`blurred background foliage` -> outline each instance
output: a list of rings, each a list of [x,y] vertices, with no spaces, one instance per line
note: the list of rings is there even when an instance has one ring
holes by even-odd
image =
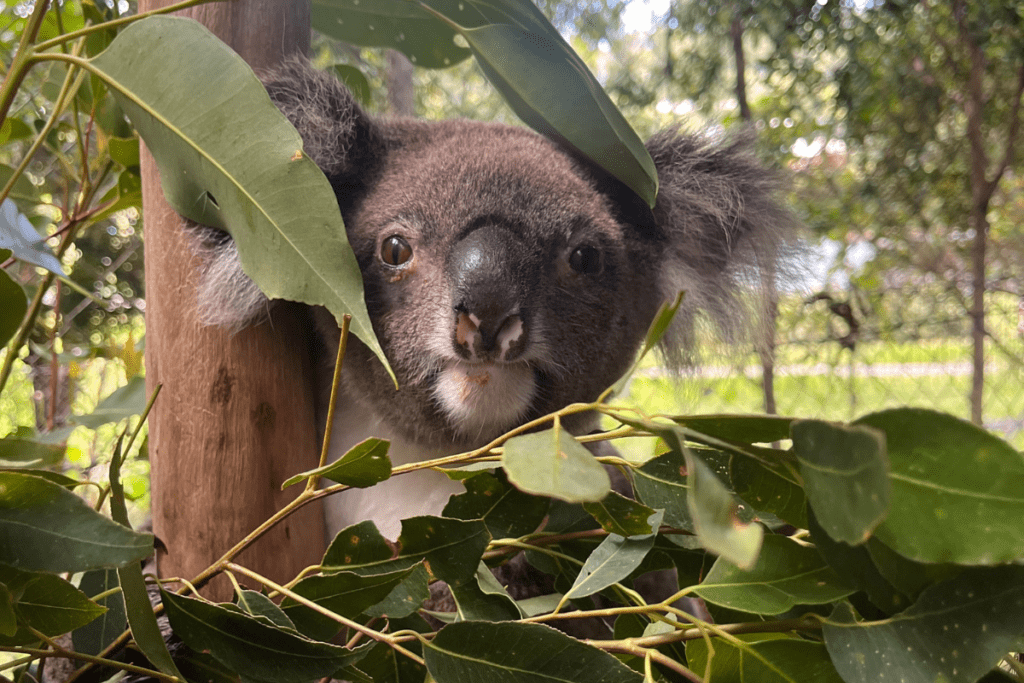
[[[733,0],[539,0],[538,5],[577,50],[643,138],[668,125],[720,135],[735,126],[752,125],[765,161],[792,171],[791,205],[809,228],[804,268],[797,279],[779,279],[774,321],[760,338],[729,346],[708,336],[702,363],[679,381],[651,366],[632,383],[631,398],[651,412],[774,412],[845,420],[895,404],[927,406],[979,421],[1024,449],[1024,135],[1020,134],[1024,63],[1024,3],[989,0]],[[52,61],[31,70],[0,130],[0,182],[17,208],[60,256],[66,281],[0,251],[0,267],[42,310],[25,343],[0,351],[13,370],[0,395],[0,445],[18,438],[58,444],[60,465],[86,475],[108,461],[119,422],[140,410],[145,307],[137,141],[102,84],[86,76],[73,98],[61,97],[66,70]],[[471,59],[439,71],[416,68],[395,51],[354,47],[316,34],[311,55],[318,67],[333,68],[373,113],[438,119],[460,117],[518,123]],[[125,0],[57,2],[43,25],[42,39],[136,10]],[[0,18],[0,60],[6,73],[33,3],[5,0]],[[125,480],[143,515],[148,495],[144,441]],[[113,36],[100,34],[84,45],[88,56],[100,52]],[[29,146],[51,118],[54,124],[37,150]],[[18,181],[15,168],[28,161]]]

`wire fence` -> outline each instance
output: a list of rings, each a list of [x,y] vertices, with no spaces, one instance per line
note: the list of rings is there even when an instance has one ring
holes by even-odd
[[[780,300],[773,375],[776,412],[783,415],[847,421],[871,412],[897,406],[912,406],[936,409],[971,420],[972,355],[971,318],[964,312],[963,301],[949,297],[947,287],[937,286],[895,287],[868,294],[855,291],[809,297],[788,296]],[[634,381],[630,397],[642,409],[654,413],[723,413],[764,412],[763,370],[758,353],[740,354],[725,349],[704,354],[705,362],[686,373],[680,387],[677,381],[653,369]],[[1024,450],[1024,297],[994,291],[986,295],[986,338],[982,411],[984,426]],[[714,363],[715,358],[734,358],[730,364]]]

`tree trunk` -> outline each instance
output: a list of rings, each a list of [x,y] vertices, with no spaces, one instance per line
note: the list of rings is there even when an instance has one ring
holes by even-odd
[[[192,578],[297,494],[294,488],[282,493],[279,486],[288,476],[316,466],[318,460],[309,345],[305,310],[293,305],[277,306],[270,323],[232,334],[226,330],[200,326],[194,305],[196,273],[180,217],[165,203],[155,162],[147,149],[142,157],[145,234],[147,344],[146,355],[148,389],[164,385],[150,418],[150,446],[154,532],[166,548],[157,553],[159,574]],[[272,66],[288,54],[309,51],[309,0],[247,0],[204,6],[182,12],[207,26],[258,70]],[[318,563],[324,548],[322,510],[309,505],[270,531],[240,556],[240,562],[277,581],[290,580],[304,567]],[[221,576],[203,591],[219,601],[231,596],[231,587]],[[139,12],[170,4],[170,0],[141,0]]]
[[[415,93],[413,83],[413,66],[410,60],[403,54],[395,50],[387,50],[387,113],[392,116],[411,117],[415,116]]]
[[[756,346],[762,368],[762,388],[765,414],[773,414],[777,413],[774,388],[774,371],[776,355],[776,341],[778,306],[776,268],[767,258],[761,273],[763,294],[765,298],[760,328],[757,332],[759,336]],[[730,28],[736,71],[736,80],[735,91],[742,121],[749,126],[752,120],[752,113],[748,103],[745,79],[745,56],[742,39],[744,30],[743,26],[742,3],[736,2]]]

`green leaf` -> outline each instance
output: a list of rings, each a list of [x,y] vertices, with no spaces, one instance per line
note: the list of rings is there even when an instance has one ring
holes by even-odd
[[[467,41],[481,69],[519,118],[536,131],[577,151],[619,180],[650,206],[654,206],[658,188],[657,172],[650,156],[637,135],[581,60],[550,25],[526,28],[502,23],[460,29],[460,33]],[[516,5],[526,11],[525,3]]]
[[[66,277],[61,264],[25,215],[19,212],[13,200],[6,198],[0,206],[0,249],[10,250],[15,258],[47,270],[61,276]]]
[[[920,562],[989,565],[1018,560],[1024,556],[1024,490],[1017,484],[1024,479],[1024,456],[1005,442],[969,423],[945,414],[923,409],[901,408],[868,415],[852,423],[877,429],[885,434],[890,465],[891,501],[889,514],[875,532],[878,538],[901,555]]]
[[[745,523],[740,517],[740,503],[704,462],[697,458],[688,449],[684,451],[690,492],[687,501],[695,532],[705,548],[745,569],[752,567],[757,558],[764,533],[763,528],[755,523]]]
[[[745,448],[761,458],[756,458],[735,453],[701,448],[692,450],[729,486],[731,490],[753,509],[743,511],[740,516],[743,521],[761,518],[767,513],[773,515],[798,528],[807,528],[806,500],[803,488],[794,481],[794,477],[782,464],[775,461],[783,452],[751,446]]]
[[[583,507],[603,528],[610,533],[625,537],[649,534],[657,530],[652,528],[648,521],[655,511],[651,508],[623,496],[613,491],[600,501],[593,503],[584,503]]]
[[[73,416],[72,420],[91,429],[96,429],[105,424],[117,422],[132,416],[141,414],[145,409],[147,401],[145,378],[140,376],[136,376],[129,379],[127,383],[113,392],[100,403],[93,412],[87,415]]]
[[[466,492],[450,498],[442,513],[444,517],[463,519],[480,519],[484,522],[493,539],[516,538],[534,532],[541,524],[548,510],[549,502],[547,498],[528,495],[493,474],[485,472],[476,474],[464,481]]]
[[[866,544],[854,546],[836,541],[818,525],[815,517],[811,513],[808,528],[816,548],[821,555],[843,581],[854,588],[864,591],[871,602],[885,614],[893,614],[903,610],[911,604],[911,600],[894,585],[877,567],[868,548],[878,540],[874,538]]]
[[[91,622],[105,612],[105,608],[91,601],[87,596],[64,579],[51,574],[23,572],[13,568],[0,566],[0,582],[8,587],[19,627],[14,633],[7,637],[0,637],[0,644],[13,645],[37,642],[38,638],[25,627],[30,627],[50,637],[62,635]]]
[[[424,656],[428,670],[438,683],[449,683],[459,681],[487,681],[567,683],[639,683],[641,676],[607,653],[584,644],[547,626],[512,622],[460,622],[443,627],[434,639],[425,643]]]
[[[836,667],[846,681],[876,681],[880,683],[943,681],[949,683],[973,683],[995,665],[1000,658],[1019,644],[1024,628],[1024,566],[971,567],[955,579],[926,589],[915,604],[893,618],[874,622],[861,622],[849,604],[840,604],[825,623],[823,629],[826,645]]]
[[[566,594],[566,599],[585,597],[597,593],[627,577],[638,568],[654,545],[657,533],[649,533],[645,535],[625,537],[611,533],[588,557],[570,590]],[[656,529],[660,526],[664,512],[660,510],[653,513],[649,519],[649,526]]]
[[[280,628],[295,630],[295,625],[288,617],[281,607],[274,603],[267,597],[261,593],[250,590],[243,590],[237,596],[237,603],[239,607],[252,616],[261,616],[267,618],[271,623]]]
[[[365,657],[356,665],[338,673],[334,678],[355,683],[424,683],[426,676],[425,668],[405,656],[398,653],[386,643],[376,643]],[[410,642],[403,645],[408,649],[418,654],[421,648],[417,642]]]
[[[390,442],[376,438],[368,438],[354,446],[339,459],[322,467],[293,476],[282,484],[283,489],[314,476],[321,476],[335,482],[358,488],[366,488],[385,480],[391,476],[392,465],[388,455]]]
[[[890,491],[884,434],[867,427],[846,427],[826,422],[806,420],[794,422],[791,429],[794,450],[797,456],[807,498],[821,527],[836,540],[853,545],[865,542],[884,518],[889,507]]]
[[[162,598],[168,618],[175,634],[196,651],[207,651],[219,662],[247,679],[269,683],[302,683],[332,675],[341,668],[355,663],[373,646],[372,641],[355,650],[307,639],[294,633],[276,628],[264,621],[226,607],[161,591]]]
[[[744,642],[743,648],[721,638],[713,639],[714,655],[711,659],[710,679],[718,683],[741,683],[753,681],[761,683],[844,683],[833,665],[824,644],[778,635],[740,635],[739,639]],[[708,650],[706,642],[702,639],[687,641],[686,648],[687,666],[696,673],[703,674],[708,661]]]
[[[343,617],[351,619],[388,597],[394,588],[413,572],[414,566],[397,571],[368,575],[360,575],[350,572],[339,572],[326,575],[305,577],[292,587],[293,592]],[[281,604],[282,611],[299,631],[317,640],[329,640],[341,629],[341,624],[287,597]]]
[[[855,592],[845,584],[813,547],[803,546],[784,536],[769,535],[764,538],[762,548],[755,564],[745,571],[723,557],[718,559],[702,583],[694,591],[707,601],[732,609],[755,614],[770,615],[782,614],[798,605],[832,603]]]
[[[53,444],[19,438],[0,439],[0,463],[5,465],[46,466],[54,466],[63,461],[66,448],[63,444]]]
[[[27,311],[28,304],[26,295],[22,287],[9,276],[6,271],[0,270],[0,347],[5,346],[18,330]],[[0,253],[0,262],[6,260]]]
[[[0,639],[13,637],[17,632],[17,617],[14,610],[14,598],[6,585],[0,582]]]
[[[136,533],[97,513],[78,496],[58,485],[35,476],[11,472],[0,472],[0,561],[22,569],[55,572],[73,572],[121,566],[142,560],[152,552],[153,535]]]
[[[124,29],[107,50],[90,61],[90,70],[103,78],[157,160],[165,196],[177,212],[199,223],[228,230],[238,247],[243,268],[267,296],[325,306],[340,320],[344,314],[352,314],[352,330],[388,367],[374,335],[364,303],[360,270],[346,239],[336,197],[323,172],[301,151],[301,137],[272,103],[256,76],[242,59],[197,22],[177,17],[155,16],[134,23]],[[224,121],[232,121],[233,134],[225,134]]]
[[[397,556],[372,522],[364,522],[340,531],[325,554],[322,562],[323,572],[349,571],[362,576],[385,574],[406,569],[425,559],[432,574],[445,581],[460,581],[473,575],[490,538],[484,523],[478,520],[468,521],[427,516],[402,520],[402,531],[398,540],[399,550]]]
[[[118,638],[127,626],[127,619],[124,600],[121,592],[116,592],[95,602],[106,610],[99,618],[84,626],[78,628],[71,634],[75,651],[91,655],[97,655]],[[90,598],[119,586],[116,570],[108,569],[98,569],[83,574],[78,587]]]
[[[633,479],[633,486],[639,500],[651,508],[665,510],[664,522],[673,528],[694,531],[694,523],[687,503],[689,487],[685,459],[680,451],[673,450],[656,457],[639,468],[632,471]]]
[[[602,500],[610,490],[610,479],[604,468],[587,449],[561,428],[553,428],[539,432],[514,437],[506,441],[501,463],[511,482],[520,489],[528,493],[552,497],[569,502],[594,502]]]
[[[124,167],[140,166],[140,142],[137,137],[123,138],[113,137],[108,140],[111,159]]]
[[[429,583],[429,574],[422,564],[416,564],[409,576],[396,586],[386,598],[370,608],[364,610],[364,614],[371,617],[382,617],[386,616],[391,620],[405,618],[415,613],[430,596]]]
[[[133,639],[146,658],[151,662],[163,673],[179,678],[183,678],[169,652],[155,615],[140,564],[136,562],[118,568],[118,577],[125,603],[126,612]],[[123,459],[122,447],[124,434],[116,442],[109,467],[108,476],[110,483],[110,507],[112,518],[130,532],[130,527],[123,487],[120,478],[120,469]]]
[[[677,422],[692,431],[717,439],[744,444],[769,443],[788,439],[793,418],[768,415],[702,415],[672,418]]]
[[[525,615],[514,600],[510,597],[485,564],[481,562],[474,577],[458,582],[448,584],[456,605],[457,621],[505,621],[522,619]]]
[[[408,0],[375,0],[369,3],[358,0],[313,0],[311,8],[311,24],[317,31],[342,41],[358,45],[393,48],[402,52],[416,65],[428,68],[443,68],[453,65],[471,56],[469,50],[454,43],[455,31]]]

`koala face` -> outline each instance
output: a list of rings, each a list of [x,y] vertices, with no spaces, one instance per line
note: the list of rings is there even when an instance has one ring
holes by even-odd
[[[718,140],[682,135],[675,128],[656,135],[646,144],[658,173],[660,188],[655,207],[637,209],[635,197],[561,146],[521,128],[461,121],[433,123],[372,118],[362,111],[340,82],[295,59],[263,79],[269,95],[301,134],[305,153],[322,169],[332,185],[363,276],[367,307],[376,333],[401,385],[397,392],[380,363],[359,341],[351,340],[343,369],[345,400],[360,403],[363,418],[385,426],[417,446],[463,449],[479,445],[522,423],[572,403],[593,400],[627,368],[660,303],[685,290],[684,304],[662,346],[669,358],[684,356],[698,311],[728,327],[749,317],[750,287],[762,267],[784,278],[778,255],[795,233],[795,220],[775,200],[780,181],[752,156],[748,137]],[[239,328],[266,310],[266,299],[242,271],[234,244],[223,234],[204,238],[210,246],[199,301],[207,321]],[[328,347],[337,341],[337,324],[326,311],[316,311],[317,324]],[[563,423],[577,433],[589,427],[588,417]]]
[[[616,219],[608,200],[574,162],[550,142],[525,130],[466,122],[438,124],[392,123],[385,130],[388,151],[366,192],[345,213],[346,229],[362,270],[368,308],[377,334],[399,380],[399,392],[364,348],[345,368],[346,378],[375,411],[410,430],[409,436],[419,442],[473,444],[490,440],[518,424],[576,401],[591,401],[625,371],[662,298],[649,284],[658,279],[656,239],[642,239]]]

